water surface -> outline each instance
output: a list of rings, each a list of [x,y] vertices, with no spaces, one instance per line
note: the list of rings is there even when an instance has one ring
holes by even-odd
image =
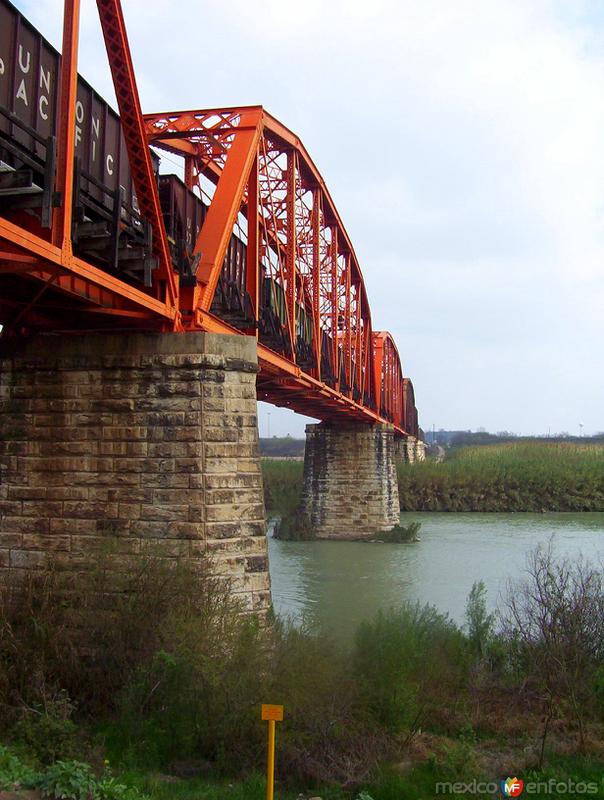
[[[580,557],[599,564],[604,563],[604,513],[500,514],[454,513],[404,513],[401,517],[402,525],[416,520],[422,523],[419,542],[405,545],[355,542],[282,542],[269,537],[270,568],[274,606],[278,614],[299,619],[305,614],[337,633],[348,637],[362,619],[373,616],[378,609],[398,605],[405,600],[429,602],[462,623],[468,594],[474,581],[483,580],[487,586],[489,603],[493,608],[506,593],[509,580],[521,577],[525,568],[527,555],[538,543],[550,544],[559,556]]]

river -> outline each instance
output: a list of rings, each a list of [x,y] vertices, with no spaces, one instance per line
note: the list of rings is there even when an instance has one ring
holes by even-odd
[[[305,617],[348,639],[361,620],[373,616],[378,609],[398,605],[407,600],[433,604],[458,622],[463,623],[467,597],[474,582],[482,579],[487,587],[489,607],[495,608],[508,591],[509,582],[522,577],[528,553],[538,544],[551,545],[556,556],[581,557],[598,564],[604,564],[604,513],[500,514],[460,513],[403,513],[401,523],[421,522],[420,541],[412,544],[392,544],[318,541],[308,542],[282,542],[269,537],[269,555],[274,607],[278,614],[299,620]]]

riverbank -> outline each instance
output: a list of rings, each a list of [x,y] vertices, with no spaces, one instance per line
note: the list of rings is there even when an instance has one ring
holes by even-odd
[[[406,603],[377,613],[360,625],[352,642],[344,646],[326,631],[280,623],[264,625],[244,614],[222,584],[180,565],[150,561],[112,601],[111,615],[98,613],[98,592],[106,593],[107,563],[75,584],[49,569],[27,585],[12,585],[0,605],[0,740],[11,748],[0,752],[0,789],[27,788],[50,800],[157,800],[224,797],[242,800],[262,795],[267,732],[259,714],[261,702],[282,702],[286,717],[277,730],[279,798],[321,796],[325,800],[401,800],[434,795],[436,782],[483,780],[521,773],[535,780],[595,780],[604,774],[604,720],[601,666],[604,649],[604,592],[599,571],[552,560],[547,552],[539,551],[523,582],[516,583],[509,598],[524,601],[505,605],[497,621],[487,610],[484,587],[476,583],[468,599],[464,625],[459,625],[433,607]],[[545,631],[527,625],[530,615],[554,627]],[[597,784],[593,796],[604,797],[604,785]]]
[[[559,443],[533,442],[518,444],[514,443],[461,448],[451,454],[441,463],[430,461],[411,465],[399,464],[397,469],[401,510],[407,511],[538,512],[604,511],[604,446]]]
[[[440,463],[433,460],[411,464],[397,463],[400,507],[402,511],[493,512],[576,512],[604,511],[604,446],[591,444],[532,442],[466,447],[455,450]],[[296,512],[303,485],[303,462],[285,462],[263,459],[262,463],[267,513],[274,515],[287,515]]]

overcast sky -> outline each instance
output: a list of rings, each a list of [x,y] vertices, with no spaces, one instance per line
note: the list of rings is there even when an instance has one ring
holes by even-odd
[[[374,329],[389,329],[397,340],[405,374],[412,378],[423,428],[510,430],[524,433],[569,432],[604,430],[604,3],[579,0],[324,0],[231,0],[227,3],[190,1],[123,0],[143,108],[146,112],[260,103],[301,137],[328,184],[360,259],[370,299]],[[82,0],[81,72],[108,99],[113,93],[94,2]],[[18,6],[55,45],[60,41],[62,0],[17,0]],[[305,419],[269,407],[271,434],[302,434]],[[267,407],[261,411],[260,433],[267,435]]]

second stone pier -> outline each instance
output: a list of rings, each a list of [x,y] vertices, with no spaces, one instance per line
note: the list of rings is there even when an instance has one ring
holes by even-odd
[[[335,426],[322,423],[306,426],[306,441],[302,511],[317,538],[332,539],[352,539],[369,538],[378,532],[391,530],[399,521],[399,500],[395,461],[394,429],[390,425],[339,424]]]

